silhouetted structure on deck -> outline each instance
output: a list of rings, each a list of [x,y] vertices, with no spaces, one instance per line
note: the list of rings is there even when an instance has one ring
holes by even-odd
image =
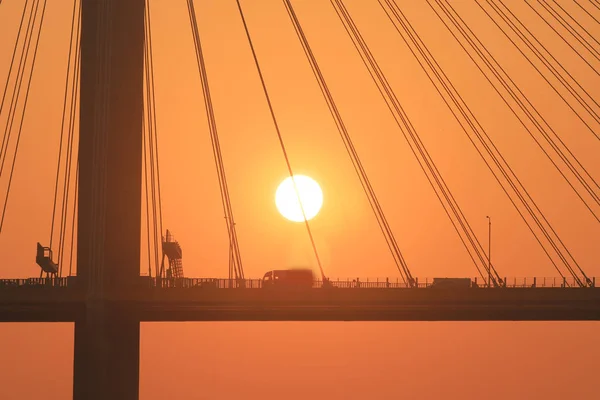
[[[173,235],[167,229],[166,234],[163,238],[162,243],[163,256],[159,276],[163,278],[163,273],[166,273],[166,279],[175,278],[184,278],[182,258],[182,249],[178,242],[175,240]],[[168,267],[165,272],[164,268],[165,258],[168,260]]]
[[[45,247],[38,243],[37,242],[36,263],[41,267],[40,275],[40,279],[45,272],[47,277],[56,277],[59,271],[58,264],[53,261],[53,255],[52,251],[49,247]]]

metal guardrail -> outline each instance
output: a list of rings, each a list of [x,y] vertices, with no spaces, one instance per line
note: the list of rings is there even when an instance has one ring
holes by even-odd
[[[175,287],[185,288],[200,287],[207,287],[220,289],[237,288],[262,288],[262,279],[248,279],[240,281],[225,279],[197,278],[159,279],[150,278],[150,286],[166,288]],[[398,280],[392,281],[387,278],[381,279],[368,279],[363,281],[359,279],[333,280],[328,281],[325,286],[322,281],[315,281],[312,288],[320,288],[327,286],[346,289],[353,288],[379,288],[402,289],[409,288],[408,284]],[[523,278],[512,278],[504,279],[505,284],[502,288],[541,288],[578,287],[574,279],[547,277],[525,277]],[[415,288],[428,288],[432,286],[433,279],[427,278],[423,280],[416,280]],[[480,287],[486,287],[487,283],[479,281],[476,278],[471,281],[471,287],[475,288]],[[592,278],[593,285],[595,288],[595,278]]]
[[[72,285],[75,277],[62,277],[58,278],[46,278],[4,279],[0,279],[0,288],[5,287],[63,287],[65,288]],[[71,284],[67,283],[71,281]]]
[[[263,287],[263,279],[255,279],[235,280],[215,278],[181,278],[161,279],[146,277],[140,277],[141,286],[165,288],[202,288],[225,289],[237,288],[258,289]],[[326,286],[344,289],[357,288],[370,289],[368,288],[391,289],[397,289],[408,288],[408,285],[398,279],[394,280],[388,278],[364,279],[329,280],[327,285],[323,285],[322,281],[313,282],[313,288],[321,288]],[[504,278],[505,288],[543,288],[578,287],[574,279],[547,277],[524,277],[522,278]],[[77,286],[77,276],[50,278],[0,279],[0,289],[6,287],[44,287],[63,288]],[[416,288],[427,288],[432,286],[433,278],[416,280]],[[475,277],[472,281],[471,287],[485,287],[487,283],[479,281]],[[596,279],[592,278],[592,285],[594,288]]]

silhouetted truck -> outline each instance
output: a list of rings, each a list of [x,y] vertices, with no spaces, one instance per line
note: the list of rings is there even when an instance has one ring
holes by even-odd
[[[265,288],[275,287],[280,288],[313,288],[314,278],[313,271],[310,269],[287,269],[285,270],[275,270],[266,272],[262,280],[262,287]]]
[[[431,288],[446,288],[450,289],[469,288],[471,287],[471,278],[434,278],[432,283]]]

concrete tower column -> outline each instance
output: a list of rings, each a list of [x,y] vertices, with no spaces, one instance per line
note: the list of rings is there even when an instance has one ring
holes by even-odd
[[[139,281],[140,257],[143,110],[144,26],[145,0],[82,0],[80,140],[79,159],[79,194],[77,267],[78,283],[84,286],[87,297],[85,317],[75,322],[74,400],[109,399],[137,399],[139,392],[139,320],[111,302],[112,296],[127,290]]]

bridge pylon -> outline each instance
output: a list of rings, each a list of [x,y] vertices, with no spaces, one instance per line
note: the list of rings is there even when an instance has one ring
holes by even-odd
[[[145,15],[145,0],[82,0],[79,166],[79,187],[77,268],[78,280],[86,295],[85,307],[80,318],[75,321],[73,400],[130,400],[139,398],[139,343],[140,323],[138,317],[127,312],[118,302],[119,294],[130,292],[132,288],[140,283],[140,256],[143,135]]]

